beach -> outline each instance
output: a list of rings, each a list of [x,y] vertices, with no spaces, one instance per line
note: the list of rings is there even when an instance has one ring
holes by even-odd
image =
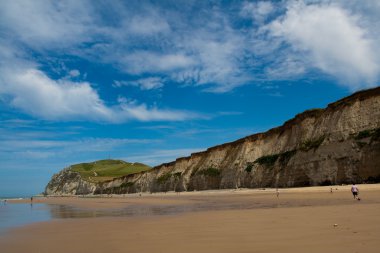
[[[0,237],[0,251],[8,253],[16,252],[57,253],[140,252],[166,252],[232,253],[245,252],[355,252],[378,252],[380,245],[378,238],[380,234],[380,184],[374,185],[359,185],[361,201],[354,200],[350,192],[350,186],[334,186],[280,189],[278,198],[275,189],[244,189],[179,193],[137,194],[121,196],[85,197],[64,197],[34,198],[33,203],[43,203],[58,207],[53,212],[53,219],[10,229]],[[13,204],[27,202],[31,200],[13,200]]]

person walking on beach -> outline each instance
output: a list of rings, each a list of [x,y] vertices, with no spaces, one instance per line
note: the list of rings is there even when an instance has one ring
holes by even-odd
[[[357,199],[359,191],[358,187],[354,184],[353,184],[351,188],[351,191],[353,195],[354,199]]]

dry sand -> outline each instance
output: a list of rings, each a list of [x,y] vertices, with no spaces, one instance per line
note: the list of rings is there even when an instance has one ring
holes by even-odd
[[[342,252],[348,253],[361,252],[365,253],[380,252],[380,185],[359,185],[361,201],[354,201],[347,186],[334,186],[332,194],[329,187],[320,187],[280,189],[280,197],[276,198],[275,189],[257,190],[230,190],[184,193],[151,194],[121,196],[109,198],[61,198],[37,199],[33,201],[54,204],[62,204],[85,210],[115,210],[126,209],[135,211],[126,216],[87,218],[56,219],[52,221],[33,224],[12,230],[0,237],[0,252],[10,253],[14,252],[59,253],[137,252],[142,253],[147,252],[184,253],[191,252],[204,253],[275,252],[314,252],[333,253]],[[139,214],[138,210],[155,210],[159,208],[162,212]],[[59,212],[55,217],[60,218]]]

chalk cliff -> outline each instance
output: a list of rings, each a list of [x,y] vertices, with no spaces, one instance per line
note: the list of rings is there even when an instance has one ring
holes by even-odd
[[[80,173],[72,171],[70,168],[67,168],[54,175],[48,184],[45,189],[45,194],[50,195],[75,195],[92,194],[97,188],[97,184],[95,183],[84,180],[81,176]]]
[[[328,105],[326,109],[317,109],[306,111],[296,116],[279,127],[271,129],[266,132],[252,135],[232,142],[209,148],[206,151],[192,154],[188,157],[179,158],[175,161],[157,166],[151,170],[126,176],[96,184],[85,182],[81,179],[67,180],[61,174],[62,180],[56,180],[54,184],[49,183],[45,190],[49,194],[67,193],[72,194],[131,193],[138,192],[187,191],[246,187],[250,188],[273,187],[288,187],[339,184],[355,182],[380,182],[380,87],[362,91]],[[56,183],[62,184],[61,191],[50,191]],[[78,185],[74,190],[64,190],[71,188],[65,185]]]

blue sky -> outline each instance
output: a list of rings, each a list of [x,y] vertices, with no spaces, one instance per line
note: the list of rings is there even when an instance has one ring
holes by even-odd
[[[53,174],[70,164],[108,158],[142,162],[153,166],[226,142],[275,127],[306,109],[325,107],[329,103],[362,89],[378,86],[380,74],[380,2],[375,0],[339,1],[145,1],[109,1],[93,0],[41,1],[2,0],[0,7],[0,196],[30,195],[41,192]]]

